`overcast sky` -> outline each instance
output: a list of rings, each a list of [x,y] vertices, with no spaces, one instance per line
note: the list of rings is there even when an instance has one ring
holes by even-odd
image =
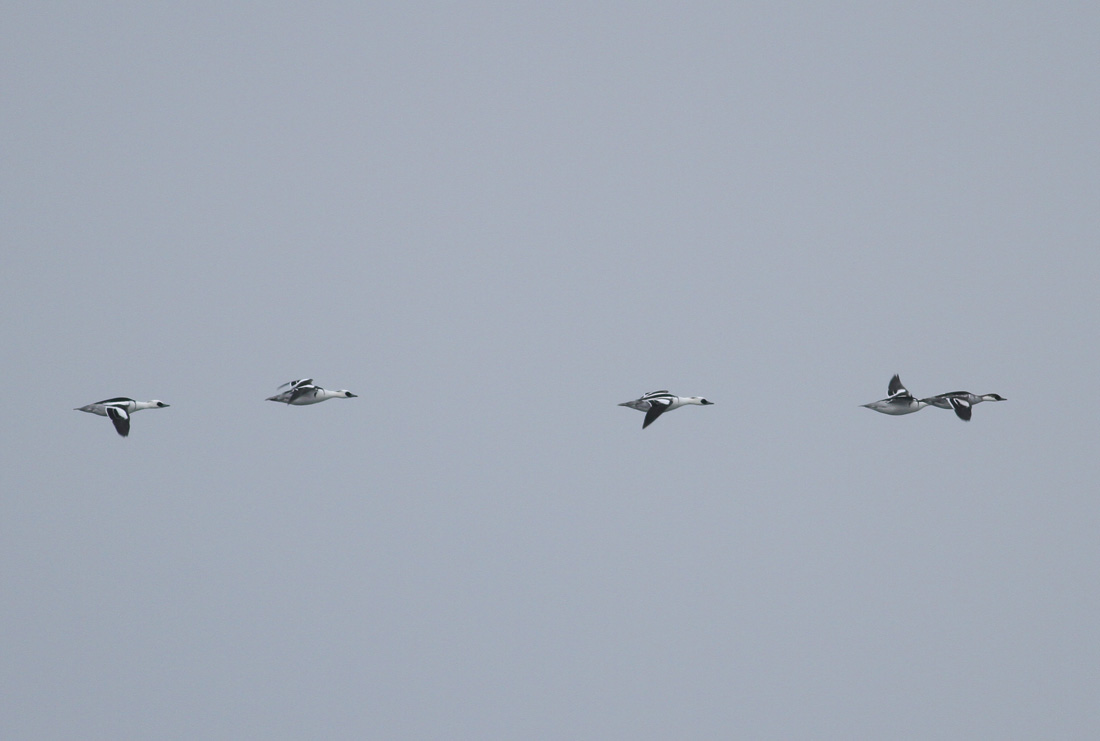
[[[1089,383],[1100,373],[1100,10],[1088,3],[637,3],[53,4],[7,3],[0,29],[0,347],[10,400],[0,434],[0,736],[6,739],[241,738],[456,739],[1088,739],[1100,737],[1100,429]],[[976,408],[969,424],[940,408],[892,418],[858,406],[883,397],[895,372],[918,397],[959,389],[1008,397]],[[134,415],[129,439],[74,407],[118,394],[172,405]],[[280,383],[305,376],[360,397],[295,408],[264,401]],[[657,388],[716,402],[678,410],[642,431],[643,414],[615,405]]]

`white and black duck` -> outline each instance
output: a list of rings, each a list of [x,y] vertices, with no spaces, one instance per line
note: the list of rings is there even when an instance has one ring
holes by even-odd
[[[646,428],[662,414],[686,405],[710,405],[714,403],[702,397],[683,397],[670,394],[666,389],[647,393],[635,400],[621,403],[618,405],[629,407],[646,413],[642,428]]]
[[[994,393],[979,395],[964,391],[955,391],[930,397],[923,400],[928,405],[946,409],[953,409],[958,417],[964,421],[971,421],[973,406],[983,401],[1005,401],[1006,399],[998,394]]]
[[[116,397],[86,405],[75,410],[86,412],[108,417],[112,422],[116,430],[120,436],[127,437],[130,429],[130,417],[134,412],[146,409],[163,408],[171,406],[159,400],[139,401],[126,397]]]
[[[901,382],[899,375],[895,374],[889,383],[888,390],[889,396],[881,400],[861,405],[878,412],[890,415],[903,415],[918,411],[930,403],[926,400],[914,398]]]
[[[280,402],[290,405],[307,405],[319,403],[333,398],[356,398],[357,395],[346,390],[328,390],[314,384],[311,378],[296,380],[283,384],[278,388],[290,387],[285,391],[265,400]]]

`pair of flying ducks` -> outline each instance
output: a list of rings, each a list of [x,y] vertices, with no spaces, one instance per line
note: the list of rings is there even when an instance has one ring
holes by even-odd
[[[935,406],[941,408],[954,410],[957,416],[965,422],[971,419],[973,406],[984,401],[1003,401],[1007,399],[995,393],[978,395],[965,391],[950,392],[922,399],[916,399],[901,383],[899,375],[895,374],[889,383],[888,390],[889,396],[881,400],[862,405],[867,408],[889,415],[903,415],[918,411],[926,406]]]
[[[159,400],[139,401],[125,397],[116,397],[89,404],[75,410],[82,411],[108,417],[112,422],[119,435],[124,437],[128,436],[130,428],[130,417],[134,412],[146,409],[163,408],[171,406]],[[266,400],[282,402],[288,405],[309,405],[335,398],[355,398],[357,395],[345,390],[331,391],[313,384],[313,379],[300,379],[281,385],[278,389],[288,389]]]

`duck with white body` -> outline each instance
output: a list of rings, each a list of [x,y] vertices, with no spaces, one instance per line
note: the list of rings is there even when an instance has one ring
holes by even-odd
[[[979,395],[964,391],[958,391],[938,395],[922,400],[929,405],[945,409],[953,409],[958,417],[964,421],[970,421],[972,414],[972,407],[976,404],[987,401],[1005,401],[1006,399],[998,394],[994,393]]]
[[[163,408],[171,406],[159,400],[139,401],[126,397],[117,397],[86,405],[75,410],[91,413],[110,418],[116,430],[120,436],[127,437],[130,429],[130,415],[137,411],[146,409]]]
[[[354,398],[358,396],[346,390],[328,390],[313,384],[313,379],[306,378],[286,383],[278,388],[289,387],[287,391],[278,394],[273,397],[269,397],[265,400],[280,402],[289,405],[307,405],[319,403],[333,398]]]
[[[683,397],[670,394],[666,389],[647,393],[635,400],[621,403],[618,405],[629,407],[646,413],[642,428],[646,428],[662,414],[686,405],[709,405],[714,404],[701,396]]]
[[[901,382],[899,375],[895,374],[889,383],[888,390],[889,396],[884,399],[866,404],[862,406],[884,414],[897,416],[912,413],[920,410],[930,403],[926,400],[921,400],[914,398]]]

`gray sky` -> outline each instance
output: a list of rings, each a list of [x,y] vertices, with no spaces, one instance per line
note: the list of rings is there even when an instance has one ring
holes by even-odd
[[[1099,372],[1100,10],[1087,3],[708,3],[582,3],[400,3],[365,9],[355,4],[8,4],[0,30],[0,308],[9,402],[0,473],[0,736],[6,739],[232,738],[525,739],[751,738],[758,739],[1096,738],[1100,733],[1098,423],[1087,385]],[[882,397],[895,371],[917,396],[962,389],[1009,398],[977,407],[969,425],[939,408],[893,419],[857,406]],[[129,439],[72,408],[113,395],[164,399],[172,408],[135,414]],[[263,401],[279,383],[306,375],[361,397],[294,409]],[[643,432],[641,414],[615,405],[659,387],[716,402],[671,413]]]

